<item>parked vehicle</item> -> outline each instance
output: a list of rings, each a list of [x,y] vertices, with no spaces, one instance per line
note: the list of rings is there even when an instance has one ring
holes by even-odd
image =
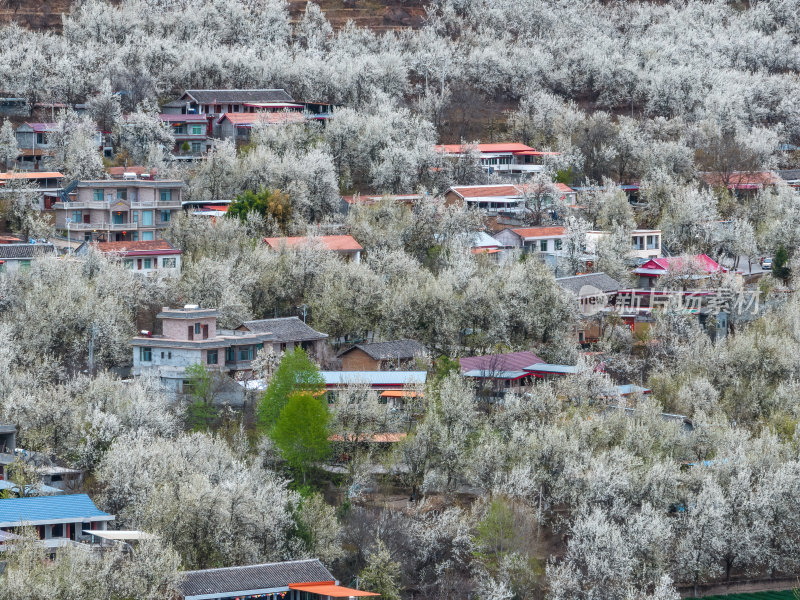
[[[770,257],[765,257],[767,258],[763,258],[761,262],[761,266],[763,270],[771,270],[772,268],[772,260],[774,260]]]

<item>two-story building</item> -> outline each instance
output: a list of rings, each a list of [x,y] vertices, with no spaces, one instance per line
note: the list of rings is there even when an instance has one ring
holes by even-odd
[[[264,334],[269,334],[271,343],[275,354],[292,350],[297,347],[301,347],[310,356],[319,360],[323,359],[326,341],[329,336],[312,328],[298,317],[294,316],[247,321],[238,326],[237,331]]]
[[[78,255],[84,255],[88,253],[91,246],[106,255],[121,260],[126,268],[140,274],[153,276],[176,275],[180,274],[182,252],[164,239],[149,241],[95,242],[84,242],[74,253]]]
[[[283,89],[193,89],[187,90],[177,99],[162,106],[162,113],[184,115],[193,114],[202,116],[206,123],[210,134],[219,138],[219,120],[225,113],[245,113],[279,111],[289,110],[294,111],[303,111],[303,104],[295,102],[291,96]]]
[[[252,128],[257,125],[282,125],[305,122],[306,118],[302,113],[294,111],[283,111],[279,112],[224,113],[217,122],[217,135],[222,139],[231,139],[240,144],[245,144],[250,142]]]
[[[192,113],[180,114],[161,113],[160,120],[169,126],[175,140],[175,145],[172,151],[173,157],[190,157],[198,156],[206,152],[210,147],[209,137],[212,132],[212,125],[208,122],[207,115]]]
[[[461,204],[486,211],[490,215],[502,214],[521,215],[526,211],[526,197],[540,192],[531,184],[492,184],[490,185],[455,186],[448,189],[444,196],[446,204]],[[554,196],[545,200],[546,204],[552,204],[559,200],[569,205],[575,205],[577,193],[564,183],[554,183]]]
[[[524,144],[509,142],[507,143],[480,143],[473,146],[458,144],[445,144],[435,146],[435,150],[444,156],[456,159],[464,155],[472,149],[476,149],[479,154],[482,167],[489,173],[520,174],[545,171],[545,158],[550,155],[556,155],[560,153],[538,151]]]
[[[162,325],[162,335],[145,332],[130,341],[133,348],[133,376],[153,374],[159,377],[167,390],[175,394],[183,393],[187,375],[186,368],[200,363],[214,374],[234,376],[239,371],[250,371],[252,360],[265,343],[272,342],[272,334],[217,329],[218,312],[213,309],[202,309],[195,305],[187,305],[180,309],[165,308],[156,316]]]
[[[631,230],[631,257],[643,261],[661,257],[661,230],[639,229]],[[598,242],[611,233],[607,231],[592,230],[587,232],[586,237],[586,249],[587,253],[592,254],[596,253]]]
[[[62,200],[54,204],[56,229],[72,239],[82,239],[94,241],[152,241],[160,238],[162,232],[181,208],[181,199],[183,182],[178,180],[105,180],[83,181],[77,183],[75,193],[68,202]]]

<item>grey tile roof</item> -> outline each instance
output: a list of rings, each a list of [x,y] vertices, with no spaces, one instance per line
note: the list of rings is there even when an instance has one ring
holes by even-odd
[[[326,339],[328,335],[317,331],[306,324],[297,317],[288,317],[284,318],[264,319],[244,322],[242,325],[250,331],[254,333],[272,333],[275,337],[274,342],[293,342],[312,341]]]
[[[591,273],[589,274],[558,278],[555,280],[561,287],[579,296],[582,286],[591,286],[605,292],[617,291],[624,288],[623,284],[604,273]]]
[[[55,246],[49,244],[0,244],[0,260],[29,259],[46,255],[55,254]]]
[[[318,559],[292,561],[183,572],[181,581],[177,589],[186,597],[197,596],[201,597],[216,594],[285,588],[291,583],[334,581],[334,577],[322,564]]]
[[[427,351],[425,346],[417,341],[408,339],[402,340],[398,340],[382,342],[357,344],[350,348],[340,353],[341,356],[357,348],[363,351],[375,360],[404,359],[411,359]]]
[[[240,89],[204,90],[186,90],[184,95],[188,94],[199,103],[204,104],[210,104],[245,103],[252,102],[256,103],[267,102],[294,102],[293,98],[283,89]]]

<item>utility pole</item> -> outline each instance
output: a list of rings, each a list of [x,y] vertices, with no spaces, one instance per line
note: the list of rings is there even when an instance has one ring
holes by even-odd
[[[302,305],[297,307],[298,309],[302,309],[303,313],[303,321],[304,325],[306,322],[307,310],[307,306],[304,302]]]
[[[67,226],[68,236],[68,250],[70,255],[72,255],[71,237],[70,234],[70,226],[72,221],[72,217],[66,217],[65,220]]]

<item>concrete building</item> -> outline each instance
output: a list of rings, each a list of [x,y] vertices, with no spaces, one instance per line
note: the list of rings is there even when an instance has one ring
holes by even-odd
[[[538,151],[524,144],[511,142],[506,143],[481,143],[473,145],[449,144],[435,146],[435,150],[447,157],[457,159],[465,155],[474,149],[478,154],[481,165],[487,173],[519,174],[539,172],[546,170],[544,162],[546,156],[560,153]]]
[[[56,252],[55,245],[48,243],[13,243],[11,244],[0,244],[0,275],[21,270],[26,270],[30,268],[34,260],[41,257],[50,256],[55,256]]]
[[[135,179],[131,180],[98,180],[77,182],[75,197],[69,196],[69,202],[62,199],[54,204],[56,229],[65,236],[69,233],[71,239],[83,239],[89,241],[152,241],[160,238],[162,232],[181,208],[181,201],[183,182],[178,180],[154,180]]]
[[[133,375],[154,374],[159,377],[167,390],[174,394],[184,393],[188,367],[201,363],[214,375],[219,383],[217,396],[218,402],[241,403],[241,388],[230,381],[228,376],[234,376],[239,372],[249,372],[252,359],[265,343],[269,343],[273,337],[271,333],[255,333],[243,331],[223,330],[217,328],[218,311],[211,309],[202,309],[195,305],[188,305],[181,309],[164,308],[157,316],[162,325],[162,335],[145,332],[130,341],[133,351]]]
[[[75,254],[80,255],[86,255],[92,245],[104,254],[122,261],[125,267],[137,273],[150,276],[176,276],[180,274],[182,252],[164,239],[151,241],[95,242],[85,242],[78,247]]]

